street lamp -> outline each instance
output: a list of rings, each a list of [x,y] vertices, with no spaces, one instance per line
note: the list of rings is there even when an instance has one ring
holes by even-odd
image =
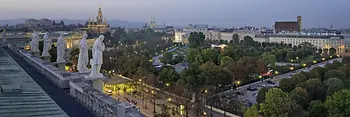
[[[314,60],[313,63],[316,63],[318,61]]]
[[[322,58],[323,62],[325,59],[326,58]]]
[[[290,67],[290,70],[294,70],[294,67]]]
[[[306,65],[304,62],[303,66],[305,67]]]
[[[170,86],[170,83],[166,83],[166,86]]]
[[[279,72],[277,71],[275,71],[276,76]]]

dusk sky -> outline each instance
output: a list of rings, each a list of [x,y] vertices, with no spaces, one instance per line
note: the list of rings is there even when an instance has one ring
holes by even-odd
[[[350,28],[350,0],[3,0],[0,4],[0,19],[27,18],[38,18],[61,19],[87,19],[94,16],[96,17],[99,4],[101,5],[104,15],[107,20],[119,20],[135,22],[148,22],[151,16],[155,16],[157,24],[162,24],[165,22],[169,25],[180,25],[182,26],[190,24],[205,24],[219,26],[255,26],[259,27],[264,26],[271,27],[275,21],[294,21],[298,15],[303,16],[303,28],[320,27],[329,27],[332,25],[336,28]]]

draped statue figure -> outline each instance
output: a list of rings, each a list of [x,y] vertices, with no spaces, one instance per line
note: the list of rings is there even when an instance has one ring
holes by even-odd
[[[55,61],[60,62],[65,62],[66,60],[64,59],[66,47],[66,44],[64,38],[64,32],[62,32],[61,31],[60,36],[57,41],[57,60]]]
[[[49,52],[47,51],[51,50],[52,46],[51,48],[52,44],[52,40],[48,37],[49,33],[47,32],[46,32],[43,38],[44,44],[43,49],[42,56],[50,56]]]
[[[86,40],[86,38],[89,36],[86,34],[84,34],[83,37],[80,42],[79,49],[79,54],[77,68],[80,73],[88,72],[90,70],[87,68],[88,60],[88,46]]]
[[[89,78],[96,78],[103,77],[103,76],[100,72],[101,67],[103,62],[103,51],[105,50],[105,46],[103,42],[104,38],[103,34],[102,36],[101,34],[98,39],[96,39],[93,45],[92,52],[92,60],[91,58],[90,63],[92,67],[91,72],[89,76],[91,77]]]
[[[30,45],[31,49],[31,51],[35,52],[40,50],[38,49],[39,43],[39,39],[38,34],[35,30],[32,34],[31,39]]]
[[[7,34],[5,28],[2,33],[2,42],[5,43],[6,42]]]

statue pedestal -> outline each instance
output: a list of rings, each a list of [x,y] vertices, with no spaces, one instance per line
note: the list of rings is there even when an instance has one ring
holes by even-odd
[[[35,56],[40,56],[40,51],[29,51],[29,53]]]
[[[56,64],[59,69],[63,71],[67,71],[65,69],[65,67],[67,63],[68,62],[56,62],[53,64]]]
[[[99,90],[101,92],[103,92],[104,80],[107,78],[103,76],[102,77],[92,78],[88,76],[90,75],[84,75],[84,78],[88,80],[91,80],[92,81],[92,85],[94,89]]]
[[[46,62],[50,62],[51,60],[51,56],[40,56],[40,58],[41,58]]]

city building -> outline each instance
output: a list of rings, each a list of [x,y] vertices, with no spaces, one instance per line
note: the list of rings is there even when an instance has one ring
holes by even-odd
[[[301,16],[298,16],[297,19],[297,21],[289,21],[275,22],[274,28],[275,26],[275,31],[276,33],[283,32],[298,32],[302,31],[302,20]]]
[[[149,24],[146,23],[144,27],[144,29],[150,28],[151,29],[156,32],[164,32],[174,34],[174,30],[176,29],[172,26],[166,26],[165,22],[163,25],[157,25],[155,19],[155,17],[151,17],[151,20]]]
[[[173,42],[182,43],[188,43],[188,38],[190,34],[190,33],[195,32],[202,32],[204,34],[207,39],[212,37],[211,31],[210,33],[209,30],[208,25],[194,25],[190,24],[190,25],[181,30],[176,30],[174,34],[175,35],[174,40]]]
[[[306,34],[302,34],[297,33],[293,34],[282,34],[262,35],[257,35],[253,37],[254,40],[260,42],[280,43],[292,44],[292,46],[297,46],[302,43],[304,42],[308,42],[312,44],[314,46],[319,49],[328,49],[332,48],[336,49],[336,53],[339,54],[343,54],[345,51],[345,40],[343,36],[339,35],[322,35]]]
[[[93,17],[91,21],[90,17],[89,19],[85,24],[85,30],[89,33],[95,33],[100,34],[105,33],[110,26],[109,23],[108,25],[105,18],[103,18],[102,10],[100,6],[98,10],[98,16],[97,14],[96,21]]]

